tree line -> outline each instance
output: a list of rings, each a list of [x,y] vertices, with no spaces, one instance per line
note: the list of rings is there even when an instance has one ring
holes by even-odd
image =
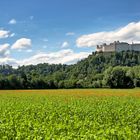
[[[107,53],[99,52],[101,53],[94,52],[87,58],[80,61],[76,64],[72,65],[52,64],[51,65],[46,63],[42,64],[25,66],[18,67],[17,69],[12,68],[12,66],[6,65],[1,65],[0,68],[0,89],[49,89],[72,88],[101,88],[105,87],[114,88],[129,88],[140,87],[140,52],[130,51],[125,51],[121,52],[117,52]]]

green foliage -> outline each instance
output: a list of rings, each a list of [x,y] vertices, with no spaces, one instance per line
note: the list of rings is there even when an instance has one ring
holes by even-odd
[[[134,83],[130,76],[127,75],[127,69],[126,67],[122,67],[118,66],[119,67],[110,68],[105,71],[104,81],[106,82],[105,84],[109,86],[111,88],[132,88],[134,87]]]
[[[33,140],[31,139],[39,140],[62,139],[66,140],[71,139],[82,139],[86,140],[89,139],[93,140],[96,139],[100,140],[107,139],[132,139],[136,140],[140,139],[140,99],[133,97],[127,95],[126,97],[99,97],[93,96],[90,92],[90,96],[81,94],[81,91],[75,90],[75,94],[69,94],[69,90],[65,91],[57,91],[57,94],[54,93],[50,94],[47,91],[46,95],[39,91],[34,92],[34,94],[30,91],[17,94],[13,94],[6,90],[6,92],[11,94],[0,94],[0,140],[11,139],[18,139],[16,140],[26,139]],[[133,89],[131,96],[135,91]],[[88,90],[85,91],[89,92]],[[92,91],[95,92],[95,90]],[[18,93],[18,91],[15,92]]]
[[[136,87],[140,87],[140,52],[130,51],[122,51],[124,52],[102,53],[96,53],[98,52],[93,53],[87,58],[78,62],[77,64],[71,65],[65,65],[57,64],[59,65],[51,64],[53,65],[47,64],[43,64],[24,66],[18,67],[17,69],[13,69],[12,67],[7,65],[3,66],[0,66],[0,89],[46,89],[69,88],[99,88],[103,87],[120,88],[127,88],[125,87],[131,88],[135,86]],[[112,68],[113,72],[109,70]],[[118,70],[118,66],[120,67]]]

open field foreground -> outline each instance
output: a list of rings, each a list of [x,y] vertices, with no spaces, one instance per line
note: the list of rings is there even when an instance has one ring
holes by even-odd
[[[104,140],[108,139],[119,140],[140,140],[140,89],[120,90],[99,89],[95,90],[89,89],[83,90],[17,90],[13,91],[3,90],[0,91],[0,139],[9,140],[17,139],[18,140],[26,140],[24,139],[33,140],[31,139],[38,140],[58,140],[75,140],[73,139],[80,140],[80,139],[87,140]]]

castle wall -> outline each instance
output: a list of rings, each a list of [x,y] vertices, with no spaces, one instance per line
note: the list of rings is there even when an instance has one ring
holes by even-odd
[[[107,45],[103,47],[103,52],[114,52],[115,50],[115,45]]]
[[[140,44],[132,44],[131,47],[132,45],[132,50],[136,51],[140,51]]]
[[[103,52],[103,51],[102,47],[99,47],[95,50],[98,52]]]
[[[116,51],[119,52],[124,51],[131,50],[131,45],[130,45],[126,43],[118,43],[120,44],[116,44]]]
[[[133,50],[136,51],[140,51],[140,44],[130,44],[123,42],[119,43],[121,42],[116,42],[112,43],[108,45],[104,44],[99,46],[98,44],[96,51],[98,52],[102,52],[100,51],[105,52],[116,52],[114,51],[118,52],[131,50],[129,51]]]

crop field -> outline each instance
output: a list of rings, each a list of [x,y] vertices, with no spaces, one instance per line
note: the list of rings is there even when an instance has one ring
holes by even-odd
[[[0,90],[0,138],[2,140],[65,140],[106,140],[110,139],[117,140],[140,140],[140,89],[121,90],[99,89],[81,89],[77,90],[10,90]]]

